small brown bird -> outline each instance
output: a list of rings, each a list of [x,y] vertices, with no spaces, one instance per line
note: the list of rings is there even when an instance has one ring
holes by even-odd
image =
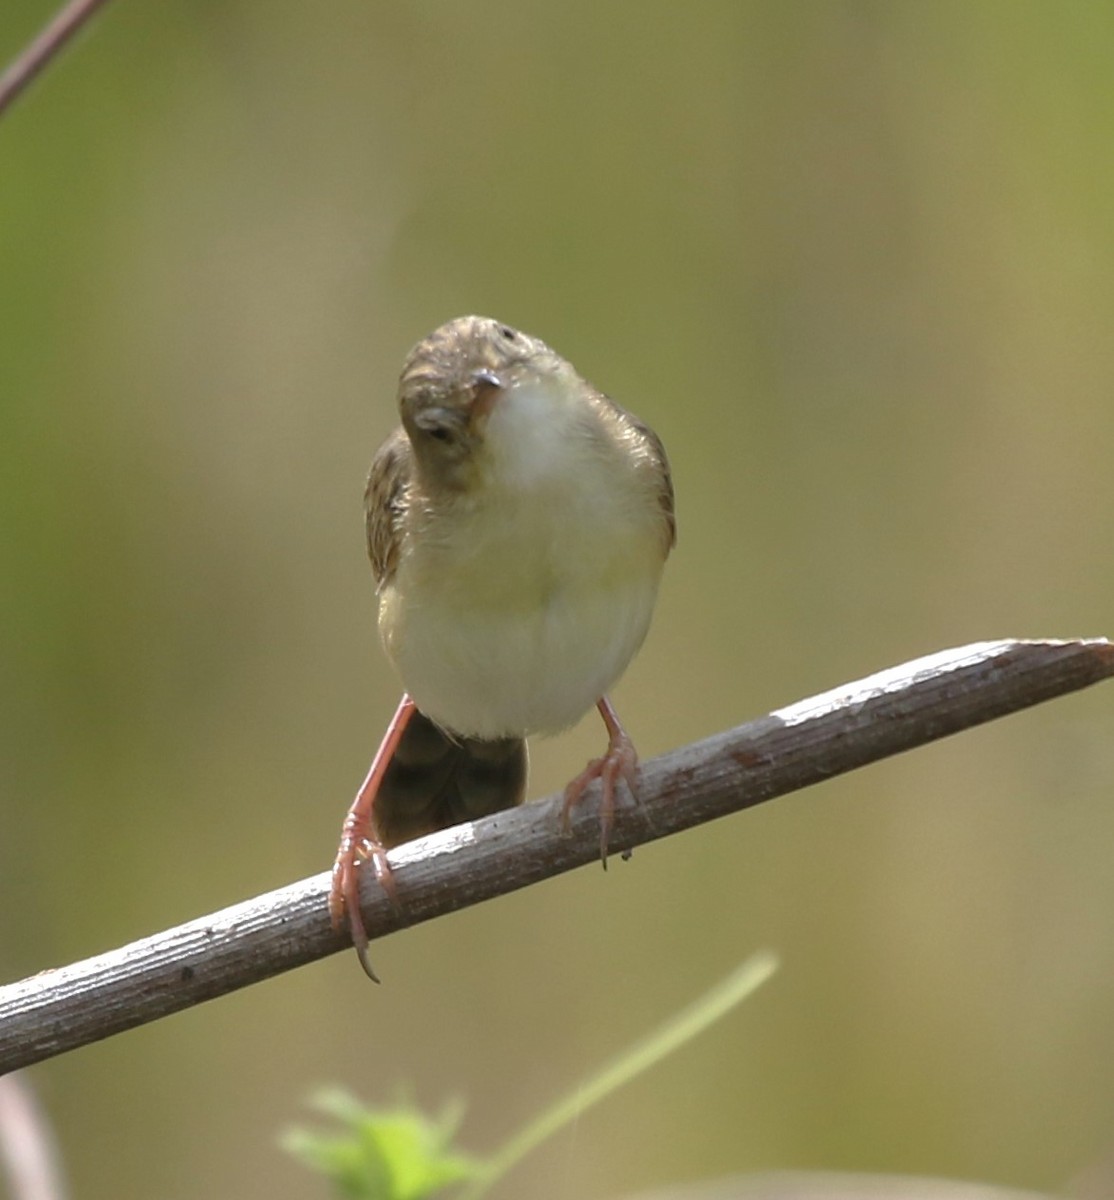
[[[566,730],[596,705],[608,730],[608,748],[565,788],[564,817],[594,779],[601,780],[601,857],[605,860],[619,777],[634,789],[638,756],[606,695],[635,655],[647,633],[664,563],[676,539],[670,465],[654,431],[595,388],[543,342],[492,319],[468,315],[445,324],[413,347],[401,372],[398,399],[402,423],[374,456],[365,496],[367,543],[378,587],[380,637],[406,692],[345,821],[333,873],[330,910],[335,928],[346,919],[362,965],[373,979],[359,904],[358,865],[371,858],[381,882],[391,890],[385,848],[519,803],[524,799],[527,770],[526,736]]]

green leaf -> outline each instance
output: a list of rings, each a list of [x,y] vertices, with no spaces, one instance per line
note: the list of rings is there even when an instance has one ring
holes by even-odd
[[[342,1129],[327,1133],[294,1128],[282,1138],[285,1149],[331,1180],[336,1195],[347,1200],[424,1200],[450,1186],[473,1178],[479,1169],[475,1160],[452,1147],[452,1141],[461,1116],[459,1107],[447,1110],[439,1119],[431,1119],[407,1103],[383,1110],[367,1109],[347,1093],[334,1090],[319,1094],[313,1105],[336,1120]]]

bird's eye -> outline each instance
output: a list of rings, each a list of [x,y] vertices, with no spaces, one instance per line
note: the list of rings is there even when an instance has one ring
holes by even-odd
[[[499,331],[501,336],[506,340],[513,341],[517,339],[517,334],[515,330],[507,326],[502,326]]]
[[[413,417],[414,432],[424,438],[448,445],[456,444],[466,432],[462,416],[450,408],[437,405],[432,405],[417,413]]]

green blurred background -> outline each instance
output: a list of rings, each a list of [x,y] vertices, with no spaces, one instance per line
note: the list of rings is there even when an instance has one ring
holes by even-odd
[[[673,460],[681,534],[649,641],[615,698],[645,757],[909,657],[984,638],[1114,633],[1114,6],[1013,0],[918,3],[375,3],[119,2],[0,123],[0,529],[0,982],[89,955],[329,867],[342,815],[400,692],[377,646],[360,504],[366,464],[394,420],[394,379],[411,342],[453,315],[478,310],[541,335],[661,433]],[[373,947],[384,987],[371,988],[348,953],[43,1065],[33,1073],[83,1198],[323,1195],[324,1188],[274,1148],[315,1085],[335,1081],[378,1103],[404,1084],[427,1107],[466,1097],[465,1141],[487,1150],[522,1119],[761,945],[781,951],[785,970],[750,1005],[547,1147],[501,1196],[602,1197],[670,1181],[784,1166],[922,1172],[1052,1189],[1114,1149],[1114,690],[1107,684],[635,853],[394,937]],[[597,721],[534,747],[532,795],[559,788],[602,743]],[[54,9],[54,0],[6,0],[0,50],[12,56]]]

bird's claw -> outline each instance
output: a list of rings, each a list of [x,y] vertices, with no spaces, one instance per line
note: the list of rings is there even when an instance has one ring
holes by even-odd
[[[588,786],[597,778],[601,783],[601,795],[599,807],[600,837],[600,856],[602,865],[606,870],[610,832],[613,826],[616,807],[616,791],[619,779],[625,780],[633,798],[637,799],[638,771],[638,758],[633,742],[622,729],[611,734],[606,752],[601,756],[590,761],[582,772],[566,786],[562,808],[562,825],[566,832],[569,828],[572,808],[580,802]]]
[[[360,907],[359,883],[361,865],[369,860],[373,863],[376,877],[393,904],[397,907],[397,894],[385,847],[376,839],[349,828],[346,823],[332,871],[332,878],[328,904],[332,927],[339,932],[346,921],[353,945],[365,973],[375,982],[379,982],[367,953],[369,942]]]

